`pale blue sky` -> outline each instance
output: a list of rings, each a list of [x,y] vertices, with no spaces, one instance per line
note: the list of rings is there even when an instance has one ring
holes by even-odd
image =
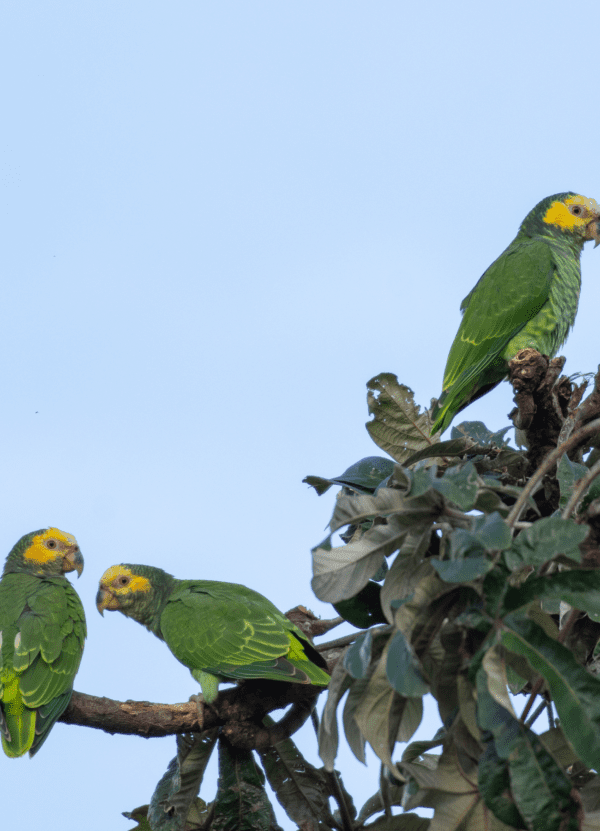
[[[86,568],[77,586],[88,615],[89,638],[75,689],[115,698],[178,702],[197,691],[191,677],[160,642],[121,615],[98,616],[93,602],[99,576],[117,561],[150,562],[183,577],[235,580],[260,590],[283,610],[302,602],[327,617],[332,611],[310,592],[310,547],[321,540],[334,503],[331,492],[320,499],[300,481],[308,474],[335,475],[363,456],[379,453],[366,432],[365,382],[379,371],[394,371],[424,405],[439,392],[446,355],[458,325],[460,301],[512,238],[525,215],[543,196],[569,189],[600,199],[597,101],[599,8],[552,2],[459,3],[305,2],[18,2],[6,0],[1,26],[3,223],[0,352],[3,356],[3,479],[0,551],[7,552],[23,533],[51,524],[78,536]],[[132,827],[119,813],[146,802],[174,752],[173,739],[146,741],[58,724],[35,760],[0,759],[4,822],[25,831],[102,831]],[[597,369],[600,254],[587,247],[583,255],[583,291],[576,327],[565,349],[568,373]],[[338,765],[359,805],[377,788],[378,766],[363,770],[344,747]],[[505,384],[464,413],[500,429],[513,404]],[[311,761],[318,763],[310,733],[302,741]]]

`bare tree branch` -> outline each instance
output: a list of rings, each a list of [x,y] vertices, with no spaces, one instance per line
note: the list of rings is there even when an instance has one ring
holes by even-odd
[[[204,705],[202,727],[199,722],[198,708],[195,701],[173,704],[155,703],[144,701],[117,701],[104,697],[99,697],[75,691],[69,705],[59,720],[64,723],[94,728],[113,734],[136,735],[145,738],[157,737],[204,730],[220,725],[231,744],[248,749],[268,747],[289,737],[306,721],[318,695],[324,688],[314,686],[276,682],[250,681],[231,689],[223,690],[213,705]],[[280,721],[267,730],[261,721],[268,712],[291,705],[291,709]]]

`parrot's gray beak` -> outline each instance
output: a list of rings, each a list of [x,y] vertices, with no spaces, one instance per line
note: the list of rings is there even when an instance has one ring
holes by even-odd
[[[597,247],[600,243],[600,218],[597,219],[589,223],[587,227],[586,240],[594,240],[594,247]]]
[[[72,545],[68,550],[63,559],[62,569],[63,573],[67,573],[76,570],[79,578],[81,575],[83,570],[84,564],[83,558],[79,548],[77,545]]]
[[[119,604],[118,600],[111,592],[107,590],[101,585],[96,596],[96,606],[100,614],[103,616],[105,610],[119,610]]]

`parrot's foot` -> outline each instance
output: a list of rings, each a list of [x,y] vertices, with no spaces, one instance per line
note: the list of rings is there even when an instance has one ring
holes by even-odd
[[[205,702],[203,696],[200,694],[197,694],[190,696],[189,701],[195,702],[197,708],[198,716],[198,723],[201,732],[204,726],[204,710]]]

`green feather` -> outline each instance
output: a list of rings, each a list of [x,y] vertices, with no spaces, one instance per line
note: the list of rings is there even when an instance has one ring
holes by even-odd
[[[0,585],[0,725],[3,749],[9,757],[21,756],[28,751],[32,757],[46,739],[53,725],[66,708],[71,697],[74,679],[81,659],[86,632],[84,611],[78,595],[65,577],[57,574],[55,564],[48,564],[47,574],[39,573],[43,566],[37,565],[35,573],[28,573],[22,557],[33,537],[41,532],[35,532],[21,539],[9,556]]]
[[[325,661],[304,634],[264,596],[240,584],[197,580],[178,580],[159,569],[146,566],[125,564],[121,566],[134,575],[145,577],[150,583],[152,589],[118,593],[119,611],[147,626],[158,637],[163,639],[175,657],[189,669],[200,684],[206,701],[211,702],[217,695],[219,681],[259,678],[325,686],[329,683]]]
[[[461,304],[463,317],[449,354],[444,375],[443,390],[432,416],[434,420],[432,434],[446,429],[456,414],[497,385],[508,373],[508,361],[521,349],[531,347],[544,354],[554,356],[565,340],[576,316],[580,286],[580,254],[586,238],[584,228],[566,229],[543,221],[552,203],[576,196],[571,193],[562,193],[542,200],[525,219],[516,238],[487,270]]]

